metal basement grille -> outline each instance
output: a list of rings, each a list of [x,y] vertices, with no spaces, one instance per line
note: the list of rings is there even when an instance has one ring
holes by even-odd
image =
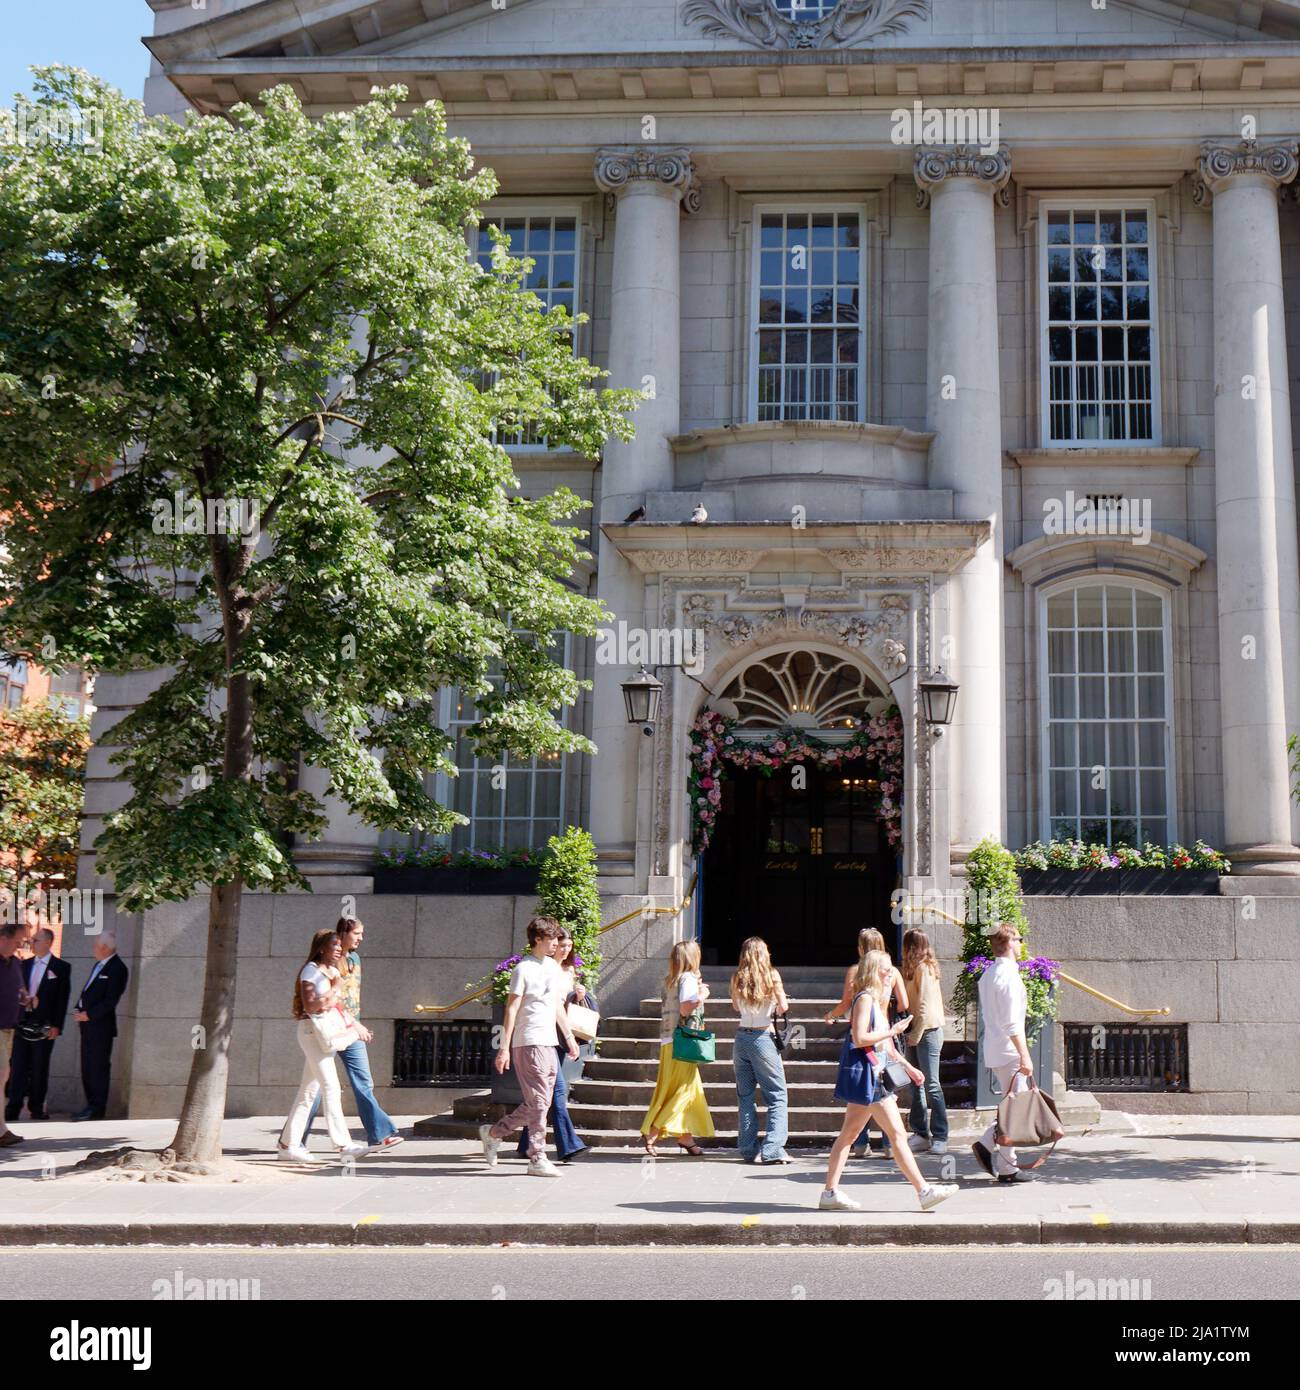
[[[1094,1091],[1123,1092],[1184,1092],[1189,1090],[1187,1024],[1139,1025],[1063,1024],[1064,1029],[1067,1077],[1067,1087]]]
[[[485,1020],[396,1020],[392,1085],[399,1087],[489,1084],[492,1056],[492,1022]]]

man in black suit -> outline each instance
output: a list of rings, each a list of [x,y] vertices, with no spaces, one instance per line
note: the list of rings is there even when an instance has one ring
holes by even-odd
[[[71,972],[69,966],[53,953],[54,932],[42,927],[35,935],[33,958],[22,962],[23,982],[29,1001],[15,1035],[5,1115],[6,1122],[17,1120],[24,1101],[33,1120],[47,1120],[46,1099],[52,1050],[65,1025],[70,995]],[[34,1040],[24,1036],[24,1030],[44,1028],[44,1039]]]
[[[116,1007],[126,988],[129,976],[128,969],[116,953],[116,938],[112,932],[102,932],[94,942],[95,964],[77,1002],[74,1016],[80,1027],[82,1081],[87,1103],[86,1107],[71,1118],[78,1121],[104,1118],[109,1095],[113,1041],[117,1034]]]

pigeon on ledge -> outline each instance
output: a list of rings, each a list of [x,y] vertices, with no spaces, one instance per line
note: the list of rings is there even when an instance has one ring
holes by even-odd
[[[708,518],[708,513],[703,504],[697,504],[693,511],[690,519],[692,524],[700,524],[706,522]]]

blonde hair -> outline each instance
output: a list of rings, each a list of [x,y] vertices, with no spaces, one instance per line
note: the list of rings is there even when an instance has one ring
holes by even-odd
[[[940,978],[941,972],[935,952],[926,932],[918,928],[911,928],[905,933],[903,945],[903,960],[902,973],[905,981],[918,978],[923,970],[928,971],[936,978]]]
[[[864,928],[859,931],[858,938],[858,953],[860,962],[869,951],[885,952],[885,945],[883,935],[877,928]]]
[[[684,973],[698,973],[701,957],[699,943],[692,940],[676,942],[670,950],[668,972],[664,980],[664,990],[672,989]]]
[[[762,937],[750,937],[742,944],[737,968],[730,981],[730,995],[733,1002],[756,1008],[777,996],[778,976],[772,966],[769,947]]]
[[[860,992],[867,991],[881,1006],[885,1004],[890,992],[890,973],[892,969],[892,963],[887,953],[881,950],[871,950],[864,955],[859,963],[855,978],[855,991]]]

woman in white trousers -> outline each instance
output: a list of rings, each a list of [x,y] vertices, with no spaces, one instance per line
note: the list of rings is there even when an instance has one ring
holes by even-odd
[[[283,1146],[277,1151],[283,1160],[304,1163],[317,1162],[305,1146],[305,1133],[313,1104],[319,1094],[329,1136],[343,1157],[356,1157],[367,1153],[367,1145],[353,1142],[342,1111],[340,1085],[333,1051],[323,1047],[311,1017],[339,1008],[338,967],[342,949],[341,940],[332,928],[315,933],[308,958],[299,974],[295,990],[293,1012],[297,1021],[297,1038],[304,1057],[304,1067],[299,1089],[282,1134]]]

